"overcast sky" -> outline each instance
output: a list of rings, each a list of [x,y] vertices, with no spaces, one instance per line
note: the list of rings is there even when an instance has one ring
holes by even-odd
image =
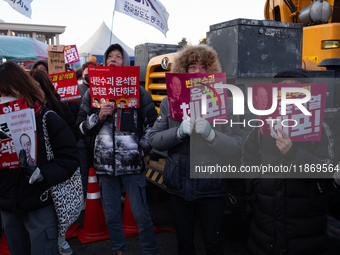
[[[256,19],[264,19],[264,8],[265,0],[161,0],[160,2],[164,5],[169,14],[168,26],[169,30],[166,38],[158,29],[118,12],[115,13],[113,24],[113,33],[122,41],[133,49],[139,44],[147,43],[157,43],[176,44],[184,37],[192,44],[197,44],[200,39],[204,37],[209,30],[209,26],[215,24],[239,18]],[[60,43],[65,45],[76,44],[78,48],[84,44],[104,21],[111,30],[112,20],[112,16],[115,0],[60,0],[56,1],[44,0],[33,0],[31,4],[32,12],[32,19],[28,18],[11,8],[9,4],[5,1],[0,1],[0,18],[6,22],[13,23],[52,25],[66,26],[66,30],[60,37]]]

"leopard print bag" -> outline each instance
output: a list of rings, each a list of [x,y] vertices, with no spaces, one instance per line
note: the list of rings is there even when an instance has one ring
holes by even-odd
[[[57,218],[58,222],[58,234],[60,238],[65,235],[68,228],[72,223],[76,221],[80,214],[83,206],[83,193],[81,176],[80,172],[80,168],[79,166],[71,178],[57,185],[51,187],[42,194],[40,198],[42,201],[47,199],[49,194],[51,195],[56,213]],[[43,126],[43,130],[45,143],[48,162],[54,158],[52,147],[50,143],[47,126],[46,119],[48,113],[57,114],[52,111],[47,111],[44,115],[42,120]]]

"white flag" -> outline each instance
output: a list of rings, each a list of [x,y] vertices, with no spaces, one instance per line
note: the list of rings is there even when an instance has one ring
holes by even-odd
[[[123,13],[136,19],[146,23],[156,28],[162,32],[166,37],[166,33],[168,30],[168,26],[167,22],[168,22],[169,15],[164,6],[157,0],[116,0],[115,5],[115,10],[119,12]]]
[[[14,9],[24,15],[28,17],[29,18],[31,18],[31,14],[32,12],[30,4],[33,0],[3,0],[5,1]]]

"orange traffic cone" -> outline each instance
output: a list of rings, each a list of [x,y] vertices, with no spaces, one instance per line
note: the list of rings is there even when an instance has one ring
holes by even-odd
[[[7,241],[4,233],[3,232],[2,239],[0,242],[0,254],[3,255],[10,255],[10,251],[9,250]]]
[[[80,225],[79,223],[72,223],[67,230],[65,236],[65,240],[69,239],[70,238],[76,237],[77,235],[77,230]]]
[[[137,236],[139,233],[138,227],[136,222],[131,211],[131,209],[129,201],[127,194],[126,193],[124,206],[123,213],[123,226],[126,239],[128,237]],[[154,229],[155,233],[160,233],[164,232],[175,233],[175,231],[171,229],[167,228],[165,228],[157,229],[154,225]]]
[[[89,169],[88,184],[87,199],[86,203],[84,224],[83,228],[77,230],[77,236],[83,245],[84,244],[108,239],[110,238],[108,230],[106,224],[101,200],[100,191],[96,175],[93,167]]]

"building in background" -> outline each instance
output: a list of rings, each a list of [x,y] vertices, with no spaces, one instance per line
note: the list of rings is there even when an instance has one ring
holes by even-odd
[[[30,37],[40,41],[47,44],[59,44],[59,35],[65,32],[66,26],[39,25],[31,24],[9,23],[7,23],[0,19],[0,36],[8,36]]]

